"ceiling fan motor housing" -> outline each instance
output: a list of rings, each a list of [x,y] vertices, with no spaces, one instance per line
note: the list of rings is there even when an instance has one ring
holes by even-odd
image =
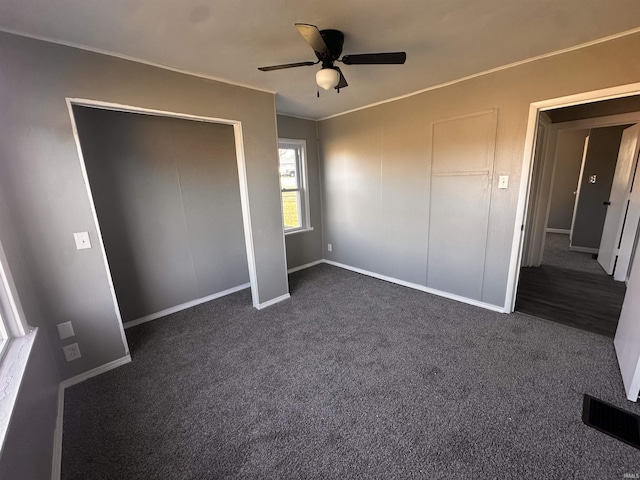
[[[320,53],[315,51],[314,52],[316,56],[322,63],[324,68],[331,68],[333,64],[341,55],[344,41],[344,35],[340,30],[328,29],[319,31],[326,45],[329,50],[329,54]]]

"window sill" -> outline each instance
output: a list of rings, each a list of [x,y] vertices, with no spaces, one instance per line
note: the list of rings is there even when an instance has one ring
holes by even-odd
[[[4,445],[7,434],[12,413],[18,396],[18,392],[23,378],[38,329],[36,328],[31,331],[26,335],[12,339],[9,344],[5,355],[0,362],[0,450]]]
[[[309,227],[307,228],[289,231],[285,231],[285,236],[293,235],[295,234],[309,232],[314,230],[314,228],[313,227]]]

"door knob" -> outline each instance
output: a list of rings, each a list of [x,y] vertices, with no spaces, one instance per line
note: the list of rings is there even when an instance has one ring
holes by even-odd
[[[603,205],[607,206],[611,205],[611,202],[609,201],[605,201],[604,200]]]

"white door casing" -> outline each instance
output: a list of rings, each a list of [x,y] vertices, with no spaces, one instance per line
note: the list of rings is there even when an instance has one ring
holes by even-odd
[[[616,98],[623,98],[635,95],[640,95],[640,82],[622,85],[533,102],[530,104],[524,146],[515,221],[513,231],[512,244],[505,297],[504,312],[514,312],[521,263],[523,259],[524,233],[528,211],[535,144],[538,126],[539,115],[544,111]],[[564,122],[563,128],[591,128],[636,123],[640,120],[636,111],[632,113],[585,119],[568,122]]]
[[[613,275],[620,240],[621,236],[637,157],[640,144],[640,123],[624,130],[621,142],[604,225],[598,255],[598,261],[607,274]]]
[[[578,208],[579,199],[584,171],[590,136],[588,134],[585,139],[582,158],[581,165],[576,188],[572,218],[570,229],[569,242],[570,240],[570,246],[572,245],[574,225],[575,225],[576,215]]]

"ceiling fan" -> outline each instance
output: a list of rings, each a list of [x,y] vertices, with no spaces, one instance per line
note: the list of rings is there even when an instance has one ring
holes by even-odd
[[[344,41],[344,36],[341,31],[331,29],[319,30],[315,25],[296,23],[295,26],[304,39],[312,48],[318,60],[315,62],[309,61],[262,67],[257,68],[262,71],[270,71],[305,66],[311,66],[322,62],[322,69],[316,73],[316,81],[318,86],[326,90],[335,88],[338,92],[349,85],[339,67],[335,66],[334,62],[340,62],[346,65],[402,64],[406,62],[406,52],[373,53],[345,55],[340,59]]]

